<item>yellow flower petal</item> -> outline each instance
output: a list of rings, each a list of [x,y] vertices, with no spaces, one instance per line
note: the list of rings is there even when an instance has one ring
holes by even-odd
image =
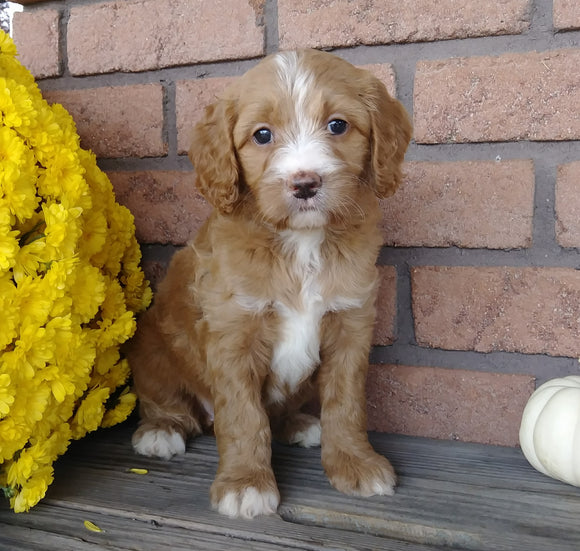
[[[139,468],[130,468],[129,470],[128,468],[128,472],[135,474],[142,475],[148,474],[148,470],[147,469]]]
[[[90,521],[85,519],[84,524],[85,528],[90,531],[100,533],[101,533],[105,531]]]

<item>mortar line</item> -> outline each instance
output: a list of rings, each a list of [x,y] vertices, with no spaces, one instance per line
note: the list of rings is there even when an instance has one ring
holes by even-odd
[[[278,8],[278,4],[277,0],[266,0],[264,6],[265,45],[265,53],[270,54],[279,50],[279,29]]]
[[[67,32],[70,15],[70,6],[68,1],[66,1],[59,10],[59,19],[58,23],[59,29],[58,47],[59,53],[59,62],[61,71],[61,75],[57,78],[61,79],[63,78],[67,79],[71,76],[70,73],[68,61],[68,32]]]
[[[530,353],[497,351],[491,352],[481,352],[470,350],[451,350],[423,347],[396,341],[393,345],[385,347],[377,346],[373,347],[369,356],[369,363],[377,365],[403,365],[421,368],[422,367],[454,369],[486,373],[531,375],[536,378],[537,385],[551,378],[564,376],[575,373],[580,375],[580,365],[577,359],[573,358]],[[546,373],[546,363],[550,363],[550,371]]]
[[[167,144],[167,157],[174,161],[178,155],[177,134],[177,126],[176,87],[174,81],[161,81],[163,88],[163,126],[162,135],[163,139]]]
[[[412,288],[410,268],[407,263],[403,263],[396,266],[397,274],[396,291],[397,295],[396,308],[396,328],[395,332],[398,343],[404,343],[410,345],[416,345],[415,328],[412,306]]]

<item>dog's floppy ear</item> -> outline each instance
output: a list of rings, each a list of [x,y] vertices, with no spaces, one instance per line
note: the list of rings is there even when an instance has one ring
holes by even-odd
[[[240,195],[239,182],[240,174],[233,141],[233,129],[236,119],[235,101],[228,99],[221,99],[206,108],[204,118],[194,127],[192,142],[189,152],[189,157],[194,166],[196,174],[196,185],[199,191],[209,203],[223,213],[231,213]]]
[[[369,108],[371,119],[371,154],[369,179],[378,197],[383,198],[392,195],[398,187],[402,178],[401,168],[404,156],[412,134],[412,126],[406,111],[400,102],[389,95],[383,83],[375,77],[371,76],[365,99]]]

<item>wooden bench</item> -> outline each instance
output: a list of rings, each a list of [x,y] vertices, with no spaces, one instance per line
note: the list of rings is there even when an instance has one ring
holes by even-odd
[[[424,551],[433,549],[557,551],[580,551],[580,489],[549,479],[532,469],[517,449],[380,434],[370,435],[376,449],[390,458],[401,478],[395,497],[354,498],[341,495],[330,486],[320,465],[320,451],[274,445],[273,463],[282,497],[278,515],[250,521],[224,518],[210,509],[208,491],[218,463],[214,438],[204,436],[189,443],[186,455],[168,462],[136,456],[131,449],[130,436],[134,426],[130,423],[112,429],[102,430],[78,442],[57,462],[55,479],[45,499],[27,514],[13,514],[4,500],[0,506],[0,549],[14,551],[179,550],[327,550],[331,549]],[[104,531],[88,531],[83,521],[91,521]],[[133,474],[130,468],[147,468],[148,474]]]

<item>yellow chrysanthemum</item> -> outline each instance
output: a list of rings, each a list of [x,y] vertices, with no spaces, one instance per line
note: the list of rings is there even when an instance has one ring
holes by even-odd
[[[9,270],[15,263],[16,255],[18,251],[18,242],[16,239],[18,232],[14,231],[10,231],[0,235],[0,270],[5,271]]]
[[[111,348],[99,353],[96,359],[96,368],[101,370],[99,376],[95,376],[93,380],[98,386],[112,388],[123,385],[128,381],[130,374],[130,370],[128,362],[124,359],[120,359],[118,353],[116,358],[112,356],[109,352],[114,350],[118,347],[111,347]]]
[[[11,216],[8,206],[0,197],[0,273],[9,271],[14,265],[19,246],[18,239],[19,234],[18,230],[12,229]]]
[[[13,57],[17,55],[17,51],[16,47],[14,43],[10,38],[8,34],[4,33],[0,33],[0,53],[9,56]]]
[[[136,404],[137,398],[135,394],[127,387],[126,387],[119,397],[117,405],[112,410],[108,410],[103,417],[101,427],[109,427],[119,423],[127,419],[127,418],[133,410]]]
[[[0,275],[0,312],[3,312],[0,316],[0,350],[5,350],[14,340],[18,333],[16,329],[19,321],[19,310],[15,299],[17,292],[14,282],[6,276]]]
[[[80,251],[80,255],[83,260],[90,259],[104,248],[107,238],[108,231],[109,231],[105,214],[99,210],[88,213],[84,221],[83,231],[81,236]]]
[[[49,107],[53,113],[54,119],[60,128],[63,134],[62,142],[65,148],[67,148],[72,151],[76,151],[79,158],[82,150],[80,148],[80,138],[77,132],[76,126],[73,119],[63,106],[59,104],[55,104]]]
[[[15,261],[13,268],[14,280],[17,283],[21,282],[25,276],[36,276],[43,259],[43,253],[47,243],[43,240],[36,240],[31,243],[21,246],[16,254]]]
[[[26,399],[22,401],[23,407],[19,419],[24,426],[33,426],[33,424],[41,421],[45,413],[49,403],[51,395],[51,390],[46,384],[38,384],[36,387],[32,386],[28,386],[29,391],[27,393]]]
[[[44,496],[49,486],[53,480],[53,470],[52,466],[46,466],[39,470],[27,480],[27,483],[17,495],[11,499],[11,504],[15,512],[26,512]]]
[[[48,321],[54,298],[54,296],[59,290],[48,287],[43,279],[26,276],[18,283],[16,294],[14,300],[18,307],[21,327],[35,326],[39,327],[43,325]]]
[[[87,432],[93,431],[97,429],[101,423],[105,412],[105,403],[111,392],[110,388],[97,388],[90,391],[80,404],[74,417],[71,422],[71,426],[73,437],[77,438],[82,436]]]
[[[79,266],[70,282],[70,293],[73,301],[72,306],[72,313],[78,316],[80,323],[88,323],[91,319],[95,317],[105,297],[105,289],[106,285],[105,278],[102,274],[99,269],[88,264],[84,264]],[[91,293],[87,293],[87,289],[91,289]]]
[[[73,151],[66,147],[62,147],[55,152],[55,155],[51,162],[41,174],[38,180],[38,184],[39,192],[45,197],[50,197],[59,200],[64,207],[74,207],[86,210],[91,207],[91,201],[88,187],[84,177],[84,170],[82,166],[79,162],[78,155]]]
[[[33,106],[33,101],[26,87],[5,78],[0,78],[0,112],[2,115],[4,126],[12,128],[27,127],[34,123],[35,117]]]
[[[0,375],[0,420],[8,414],[10,410],[10,406],[14,403],[14,389],[10,385],[11,382],[10,375],[6,373]]]
[[[132,336],[136,328],[136,323],[131,311],[127,311],[112,322],[109,319],[101,324],[101,329],[98,340],[98,347],[103,349],[120,344],[126,340],[128,336]]]
[[[76,220],[82,215],[82,209],[78,207],[67,208],[63,204],[57,203],[42,204],[46,225],[46,245],[49,247],[56,259],[69,257],[75,255],[76,245],[81,233],[80,223]]]
[[[15,59],[16,49],[8,36],[0,31],[0,202],[0,485],[15,512],[27,511],[43,497],[53,477],[52,462],[67,449],[71,438],[79,438],[101,426],[110,426],[125,419],[135,407],[136,396],[128,389],[129,367],[118,348],[134,333],[136,312],[143,310],[151,301],[151,292],[139,266],[140,250],[135,237],[133,217],[126,208],[116,204],[110,180],[97,168],[95,155],[81,149],[74,121],[61,105],[48,106],[29,72]]]
[[[31,128],[22,133],[23,135],[33,147],[33,151],[38,163],[43,167],[47,167],[55,157],[57,152],[60,148],[59,144],[63,142],[64,138],[64,132],[58,124],[52,111],[47,105],[42,105],[42,108],[37,113],[36,124]],[[42,101],[38,98],[37,105]]]

